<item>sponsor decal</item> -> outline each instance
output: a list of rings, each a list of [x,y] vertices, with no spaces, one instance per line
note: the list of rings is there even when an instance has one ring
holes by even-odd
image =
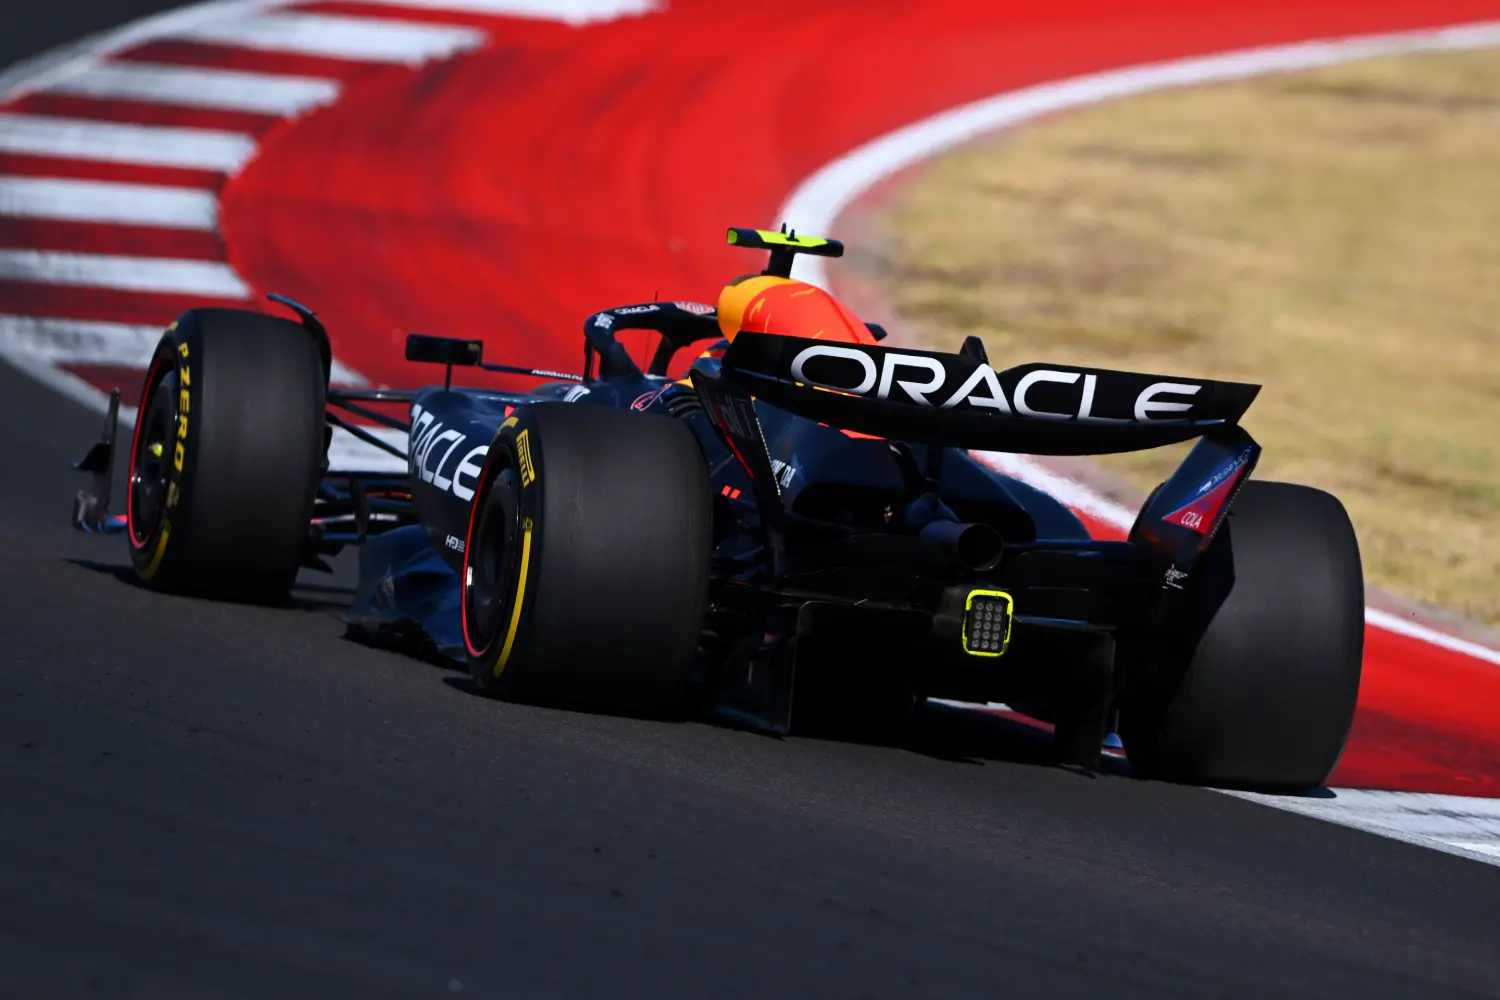
[[[450,549],[463,553],[466,548],[466,544],[465,540],[449,533],[445,539],[445,546]]]
[[[632,306],[617,308],[611,311],[618,316],[649,313],[659,311],[659,306],[656,304],[648,304],[644,305]]]
[[[488,445],[481,445],[467,452],[455,468],[449,489],[456,496],[462,500],[467,501],[474,499],[475,487],[469,484],[475,483],[483,470],[483,464],[488,451]]]
[[[1162,521],[1206,535],[1216,520],[1247,465],[1251,453],[1251,449],[1243,449],[1216,468],[1193,493],[1192,500],[1163,516]]]
[[[188,434],[190,406],[190,388],[191,382],[190,369],[187,363],[189,356],[189,345],[185,342],[178,346],[178,352],[183,361],[179,368],[179,395],[177,411],[178,424],[173,456],[173,467],[179,473],[183,472],[185,457],[185,445]]]
[[[522,488],[529,486],[536,478],[529,440],[529,429],[524,429],[516,436],[516,443],[521,479]]]
[[[460,432],[446,427],[431,414],[414,404],[408,458],[411,477],[431,484],[438,489],[450,492],[462,500],[472,500],[475,491],[472,485],[482,471],[483,461],[488,451],[488,444],[466,449],[468,438]],[[462,455],[450,466],[449,459],[456,455]]]
[[[647,409],[657,401],[666,391],[668,387],[663,387],[648,391],[637,397],[632,403],[630,409],[638,411],[642,411]]]
[[[718,402],[715,412],[721,425],[730,433],[740,438],[755,438],[759,432],[759,422],[751,404],[736,396],[728,396],[722,401]]]
[[[1164,586],[1180,590],[1184,589],[1181,583],[1188,578],[1189,574],[1176,568],[1175,563],[1167,569],[1164,579]]]
[[[796,475],[796,469],[788,463],[778,459],[772,459],[770,463],[775,477],[779,486],[783,490],[789,488]]]
[[[614,317],[607,313],[599,313],[594,320],[594,326],[603,329],[610,329],[613,325],[614,321]]]
[[[680,310],[696,315],[708,315],[715,312],[715,307],[703,303],[678,301],[671,304]]]
[[[589,394],[591,390],[587,387],[583,386],[574,386],[565,393],[561,399],[565,402],[573,402]]]
[[[854,346],[815,344],[801,350],[791,359],[790,374],[795,381],[831,391],[947,409],[958,407],[987,410],[1039,420],[1105,424],[1148,423],[1159,419],[1185,418],[1204,384],[1161,380],[1132,373],[1093,372],[1028,366],[1006,372],[1016,378],[1008,396],[998,371],[985,362],[970,368],[933,355],[883,351],[877,356]],[[1129,416],[1107,416],[1095,411],[1106,397],[1117,412],[1129,412]]]

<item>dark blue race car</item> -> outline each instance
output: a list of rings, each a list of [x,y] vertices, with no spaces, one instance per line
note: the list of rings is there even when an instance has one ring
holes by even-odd
[[[102,440],[79,466],[94,477],[74,508],[81,529],[126,535],[139,579],[151,587],[220,600],[280,603],[300,571],[357,544],[360,582],[346,619],[355,635],[464,661],[486,694],[585,710],[652,716],[709,713],[782,732],[814,728],[885,737],[898,730],[928,697],[1007,704],[1052,723],[1061,757],[1093,766],[1106,733],[1117,730],[1137,771],[1176,780],[1265,788],[1317,786],[1337,763],[1351,723],[1360,677],[1364,602],[1358,543],[1335,497],[1303,486],[1250,480],[1261,447],[1238,425],[1258,386],[1043,363],[995,369],[973,336],[956,355],[891,347],[825,291],[790,278],[795,253],[839,256],[837,241],[735,228],[729,242],[771,253],[767,270],[728,283],[715,306],[657,301],[603,310],[585,319],[583,373],[575,375],[484,362],[482,341],[411,335],[406,358],[445,366],[443,384],[415,391],[330,389],[330,340],[312,311],[277,295],[301,323],[242,310],[192,309],[166,330],[149,369],[132,438],[126,514],[108,514],[118,392]],[[969,449],[1059,455],[1133,450],[1198,439],[1179,469],[1150,495],[1126,541],[1096,541],[1060,502],[975,460]],[[401,458],[406,475],[329,470],[328,449],[335,427]],[[452,386],[453,369],[470,367],[544,380],[525,394]],[[620,343],[620,330],[652,330],[660,342],[644,371]],[[408,433],[404,449],[376,433],[380,425]]]

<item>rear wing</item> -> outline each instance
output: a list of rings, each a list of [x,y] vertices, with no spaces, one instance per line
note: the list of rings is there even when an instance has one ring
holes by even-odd
[[[882,347],[740,331],[723,357],[724,376],[756,397],[801,416],[858,432],[918,443],[1042,455],[1084,455],[1142,450],[1197,438],[1212,429],[1236,425],[1260,389],[1259,385],[1039,363],[998,370],[974,356]]]

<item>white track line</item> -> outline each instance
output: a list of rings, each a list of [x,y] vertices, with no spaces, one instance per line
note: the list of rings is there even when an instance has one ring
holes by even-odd
[[[0,152],[154,166],[213,170],[234,173],[256,152],[253,138],[246,134],[198,129],[103,122],[0,112]]]
[[[161,104],[289,116],[335,101],[341,89],[337,80],[228,70],[113,61],[89,68],[56,83],[49,92],[94,98],[137,101]]]
[[[212,296],[219,298],[247,299],[251,291],[228,265],[219,261],[137,257],[12,249],[0,249],[0,278],[45,284],[115,289],[138,292]]]
[[[1126,532],[1134,523],[1135,512],[1101,497],[1074,480],[1050,471],[1029,458],[1013,454],[994,452],[973,452],[974,457],[1000,472],[1018,479],[1051,495],[1073,509]]]
[[[216,192],[174,187],[85,180],[0,176],[0,216],[111,224],[126,224],[176,229],[215,231],[218,223],[218,201]]]
[[[662,10],[666,4],[645,0],[361,0],[366,3],[413,9],[559,21],[575,26],[649,14]]]
[[[981,135],[1014,126],[1043,115],[1158,90],[1223,82],[1263,75],[1309,69],[1383,55],[1481,48],[1500,44],[1500,22],[1486,22],[1441,29],[1295,44],[1126,68],[1012,91],[959,107],[891,132],[834,160],[803,181],[784,204],[778,218],[802,232],[826,232],[849,204],[887,177]],[[827,280],[823,257],[797,257],[799,278],[823,286]]]
[[[1418,624],[1396,614],[1368,606],[1365,615],[1367,624],[1477,659],[1500,667],[1500,650],[1474,642],[1458,638],[1432,628]]]
[[[221,20],[208,21],[186,28],[175,37],[229,46],[353,60],[415,65],[479,47],[487,38],[484,32],[470,28],[383,19],[331,15],[272,12]]]

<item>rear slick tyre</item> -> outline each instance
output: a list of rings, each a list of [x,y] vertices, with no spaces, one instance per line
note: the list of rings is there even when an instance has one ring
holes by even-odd
[[[326,384],[320,351],[312,336],[298,324],[263,314],[234,310],[194,310],[183,315],[163,336],[149,366],[131,444],[126,516],[132,563],[140,580],[152,588],[193,596],[246,603],[273,604],[287,597],[306,552],[315,491],[323,462]]]
[[[464,634],[472,676],[479,689],[492,696],[571,709],[644,717],[674,716],[681,710],[698,646],[706,606],[713,510],[705,461],[690,430],[670,418],[578,403],[545,403],[518,408],[494,437],[475,498],[465,549],[462,602]]]
[[[1364,630],[1362,567],[1355,533],[1342,504],[1329,493],[1290,483],[1250,481],[1236,497],[1227,520],[1195,569],[1184,638],[1164,661],[1128,679],[1120,719],[1121,736],[1133,767],[1143,775],[1190,783],[1274,791],[1303,790],[1321,785],[1334,768],[1346,743],[1359,690]]]

